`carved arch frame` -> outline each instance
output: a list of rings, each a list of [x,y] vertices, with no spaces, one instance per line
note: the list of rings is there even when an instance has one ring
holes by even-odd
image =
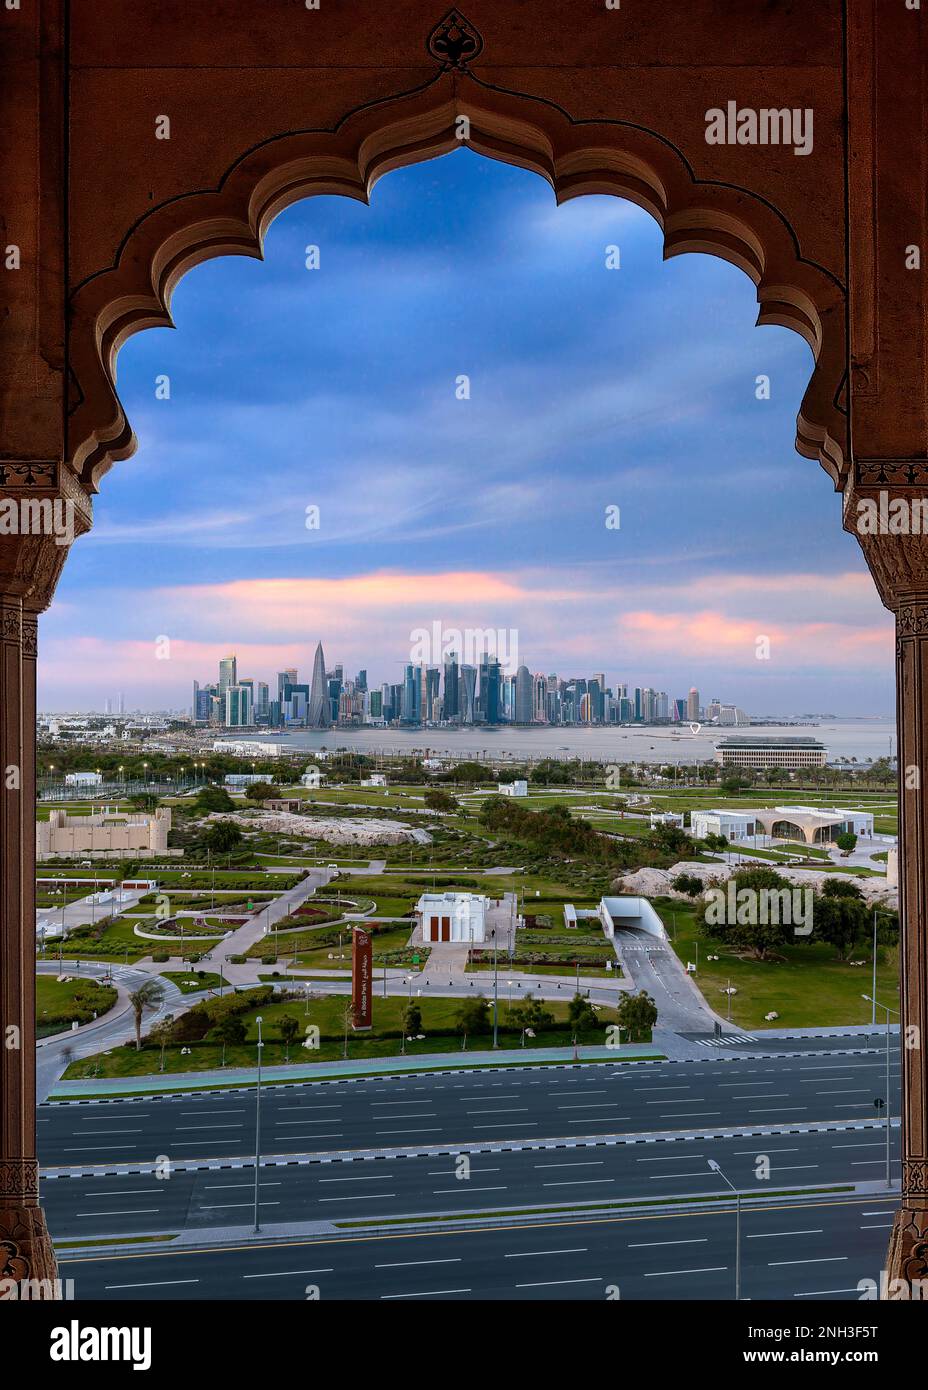
[[[374,184],[385,172],[459,149],[461,117],[469,123],[465,145],[481,154],[531,170],[547,180],[560,203],[588,193],[611,194],[632,201],[650,213],[663,229],[665,259],[693,250],[717,255],[742,269],[756,285],[759,323],[786,326],[803,335],[816,360],[797,418],[796,448],[802,455],[819,461],[841,491],[848,471],[846,286],[821,266],[802,257],[798,235],[772,203],[740,186],[697,179],[686,153],[656,132],[624,121],[576,121],[551,101],[498,88],[465,70],[445,68],[422,87],[354,110],[333,129],[289,132],[246,151],[227,171],[217,187],[174,198],[148,211],[124,237],[114,264],[78,285],[71,296],[68,461],[90,494],[114,462],[130,456],[137,443],[116,391],[116,358],[123,341],[145,327],[172,327],[171,295],[179,279],[200,261],[234,253],[261,259],[265,233],[276,216],[294,202],[316,194],[339,194],[367,203]]]

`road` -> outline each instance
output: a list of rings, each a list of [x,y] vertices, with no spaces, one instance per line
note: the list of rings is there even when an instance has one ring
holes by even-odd
[[[517,1219],[498,1228],[299,1239],[282,1242],[241,1242],[232,1247],[194,1247],[100,1258],[64,1252],[59,1255],[61,1277],[72,1281],[78,1299],[135,1300],[209,1299],[413,1301],[423,1299],[486,1300],[651,1300],[732,1299],[734,1293],[735,1221],[731,1208],[587,1219],[568,1217],[529,1224]],[[802,1203],[773,1201],[759,1208],[745,1208],[742,1219],[742,1297],[748,1299],[791,1299],[797,1307],[822,1301],[859,1299],[858,1280],[879,1279],[895,1200],[869,1196],[845,1201],[821,1196]]]
[[[117,991],[117,1001],[113,1008],[98,1020],[71,1033],[59,1034],[38,1042],[36,1053],[36,1096],[41,1103],[72,1060],[92,1055],[124,1042],[135,1035],[134,1013],[128,1001],[128,994],[153,977],[149,970],[106,963],[64,961],[64,973],[76,979],[87,978],[98,980],[111,976]],[[181,1011],[202,996],[194,995],[184,996],[175,983],[156,976],[163,991],[162,1002],[144,1015],[145,1031],[167,1014]],[[59,976],[58,961],[38,960],[36,967],[38,973]]]
[[[727,1192],[724,1180],[709,1168],[709,1158],[719,1163],[727,1178],[744,1193],[755,1195],[798,1187],[884,1181],[886,1132],[870,1127],[808,1133],[727,1138],[694,1138],[507,1151],[387,1159],[262,1165],[260,1187],[261,1223],[296,1234],[299,1223],[371,1220],[408,1215],[465,1214],[632,1199],[648,1204],[673,1196],[704,1196]],[[43,1203],[54,1239],[160,1232],[174,1234],[190,1228],[251,1228],[254,1206],[254,1160],[243,1166],[172,1172],[169,1177],[133,1174],[44,1180]],[[892,1130],[892,1177],[898,1181],[899,1128]]]
[[[711,1053],[698,1062],[524,1068],[516,1072],[443,1073],[284,1085],[265,1088],[262,1103],[263,1152],[276,1153],[369,1148],[384,1149],[476,1141],[717,1128],[721,1126],[796,1125],[814,1121],[874,1119],[874,1098],[883,1096],[885,1067],[881,1052],[839,1056],[809,1048],[815,1055],[764,1060]],[[105,1162],[149,1162],[162,1153],[176,1159],[204,1156],[248,1155],[254,1151],[254,1087],[202,1093],[136,1097],[131,1099],[43,1104],[37,1113],[39,1156],[43,1165],[83,1166]],[[894,1049],[892,1113],[899,1114],[899,1057]]]

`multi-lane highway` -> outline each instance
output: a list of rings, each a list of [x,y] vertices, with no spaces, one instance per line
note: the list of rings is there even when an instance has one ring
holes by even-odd
[[[749,1196],[807,1186],[882,1182],[886,1169],[886,1135],[874,1126],[808,1133],[607,1143],[567,1148],[563,1146],[473,1154],[263,1165],[260,1176],[260,1220],[269,1228],[295,1228],[299,1223],[371,1220],[407,1215],[463,1214],[632,1200],[648,1203],[675,1196],[725,1194],[725,1182],[709,1168],[709,1159],[719,1163],[728,1179]],[[52,1236],[59,1239],[154,1232],[175,1233],[192,1228],[251,1228],[254,1210],[254,1162],[243,1166],[155,1173],[59,1178],[44,1183],[43,1200]],[[898,1129],[892,1132],[892,1158],[898,1155]]]
[[[261,1097],[260,1236],[254,1236],[255,1087],[44,1104],[38,1115],[44,1202],[52,1235],[60,1242],[159,1235],[170,1241],[171,1256],[138,1250],[100,1258],[63,1252],[62,1276],[74,1279],[77,1298],[307,1298],[364,1298],[731,1298],[734,1258],[728,1182],[761,1202],[745,1204],[742,1236],[743,1298],[857,1298],[860,1278],[879,1278],[895,1197],[884,1195],[886,1160],[885,1053],[860,1037],[795,1040],[780,1057],[710,1048],[696,1061],[489,1068],[267,1086]],[[474,1217],[498,1212],[494,1229],[349,1233],[344,1222]],[[638,1210],[579,1218],[583,1208],[618,1202],[638,1203]],[[899,1113],[899,1063],[895,1047],[891,1054],[890,1113]],[[835,1189],[869,1184],[872,1195],[841,1196]],[[898,1129],[890,1132],[893,1178],[898,1170]],[[819,1189],[797,1202],[779,1194],[802,1187]],[[717,1198],[711,1206],[671,1205],[682,1198]]]
[[[425,1299],[478,1300],[730,1299],[734,1296],[735,1218],[729,1206],[714,1209],[588,1218],[549,1218],[537,1223],[513,1220],[495,1228],[315,1237],[273,1243],[253,1242],[98,1257],[64,1253],[60,1257],[61,1278],[73,1281],[76,1299],[136,1300],[221,1299],[415,1301]],[[848,1199],[820,1196],[801,1202],[771,1201],[741,1214],[741,1297],[747,1299],[791,1299],[797,1306],[832,1300],[858,1301],[861,1280],[879,1280],[895,1200],[871,1196]]]
[[[866,1054],[829,1055],[823,1052],[768,1060],[708,1054],[702,1063],[605,1064],[399,1076],[267,1087],[262,1096],[262,1151],[268,1154],[365,1148],[386,1149],[485,1141],[744,1126],[783,1125],[876,1118],[875,1100],[885,1098],[885,1062],[876,1049]],[[93,1102],[45,1104],[38,1113],[39,1154],[42,1164],[80,1168],[107,1162],[150,1163],[162,1154],[175,1161],[200,1156],[244,1156],[255,1152],[255,1088]],[[892,1112],[898,1114],[899,1055],[892,1056]]]

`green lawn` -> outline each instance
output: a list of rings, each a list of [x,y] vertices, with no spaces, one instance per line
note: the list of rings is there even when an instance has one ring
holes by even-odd
[[[865,967],[853,967],[841,961],[832,946],[813,942],[782,947],[783,960],[761,961],[740,958],[711,938],[698,938],[698,972],[693,979],[711,1007],[724,1017],[728,1017],[728,998],[723,992],[729,981],[738,992],[731,998],[731,1021],[742,1028],[838,1026],[869,1023],[872,1007],[860,996],[871,991],[870,948],[865,946],[854,957],[868,959]],[[676,924],[674,947],[681,962],[697,962],[696,932],[692,907],[667,899],[651,900],[670,933],[672,914]],[[878,952],[877,999],[898,1008],[898,949],[881,947]],[[774,1023],[765,1023],[765,1015],[772,1010],[780,1015]],[[707,961],[709,954],[719,954],[719,961]]]
[[[222,982],[218,973],[203,971],[190,970],[179,972],[162,972],[162,978],[171,982],[177,986],[183,994],[195,993],[208,989],[218,989]]]
[[[263,1064],[267,1066],[285,1063],[286,1052],[277,1032],[277,1021],[286,1014],[299,1020],[302,1032],[308,1024],[320,1027],[320,1047],[310,1050],[303,1047],[300,1035],[290,1050],[290,1062],[330,1061],[344,1056],[344,1015],[347,999],[343,996],[310,1000],[308,1007],[300,1000],[266,1005],[241,1016],[249,1031],[245,1044],[225,1047],[226,1066],[255,1066],[258,1012],[263,1020]],[[356,1059],[392,1056],[400,1054],[402,1019],[408,1002],[403,998],[373,999],[373,1032],[366,1035],[348,1033],[348,1057]],[[118,1047],[72,1063],[65,1073],[66,1080],[98,1076],[140,1076],[159,1072],[162,1049],[153,1045],[136,1052],[135,1047]],[[456,1011],[462,1001],[437,999],[417,999],[422,1011],[424,1040],[407,1042],[406,1056],[462,1050],[462,1036],[456,1030]],[[164,1048],[165,1073],[210,1071],[221,1066],[222,1047],[207,1040],[189,1045],[190,1052],[182,1056],[179,1044]],[[532,1048],[570,1044],[572,1037],[566,1026],[567,1001],[545,1004],[561,1024],[525,1041],[524,1053],[529,1056]],[[521,1029],[509,1020],[508,1002],[499,1000],[500,1044],[504,1049],[521,1049]],[[615,1010],[604,1008],[599,1012],[603,1027],[580,1033],[579,1045],[605,1045],[605,1027],[615,1021]],[[490,1048],[493,1039],[489,1032],[468,1037],[466,1046],[471,1050]]]
[[[66,982],[59,982],[55,976],[39,972],[36,977],[36,1035],[42,1037],[67,1029],[74,1019],[83,1024],[92,1021],[95,1014],[99,1017],[113,1007],[117,998],[116,989],[89,978],[74,977]]]

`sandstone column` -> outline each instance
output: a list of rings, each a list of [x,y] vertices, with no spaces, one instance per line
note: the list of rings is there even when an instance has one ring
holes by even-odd
[[[859,539],[883,602],[895,614],[899,784],[902,1064],[902,1204],[896,1218],[888,1258],[889,1278],[907,1281],[928,1277],[928,866],[928,532],[919,513],[928,497],[928,210],[928,151],[923,135],[928,119],[928,26],[920,10],[873,0],[848,0],[847,13],[849,326],[851,359],[848,387],[852,460],[844,495],[844,526]]]
[[[35,1139],[35,766],[36,670],[38,613],[49,604],[71,539],[90,526],[89,502],[67,469],[55,463],[5,463],[0,464],[0,498],[5,530],[0,551],[0,1280],[42,1281],[41,1293],[51,1295],[57,1266],[38,1198],[38,1168]]]

